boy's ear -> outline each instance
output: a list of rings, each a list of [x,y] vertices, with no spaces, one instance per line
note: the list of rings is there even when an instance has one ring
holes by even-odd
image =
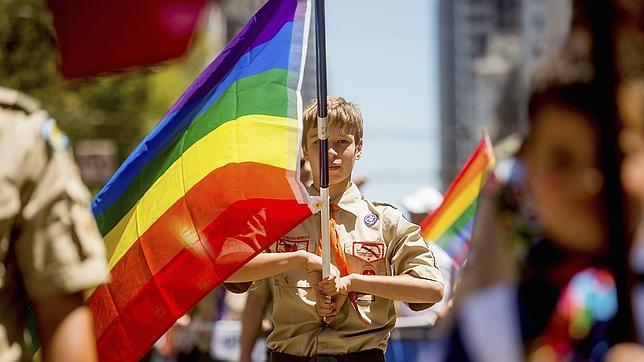
[[[363,138],[362,140],[361,138],[356,146],[356,160],[361,158],[362,154],[363,142]]]
[[[307,149],[304,147],[301,148],[302,155],[302,159],[303,159],[307,161],[309,161],[309,158]]]

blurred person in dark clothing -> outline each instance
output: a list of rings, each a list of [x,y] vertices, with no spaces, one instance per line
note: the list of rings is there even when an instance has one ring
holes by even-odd
[[[472,238],[472,253],[457,292],[455,328],[444,356],[448,360],[540,360],[601,360],[609,356],[622,359],[624,355],[607,354],[616,342],[608,333],[607,324],[617,311],[615,284],[608,270],[607,253],[609,238],[602,211],[603,177],[599,167],[599,129],[596,116],[601,105],[593,96],[594,67],[583,53],[572,47],[553,56],[535,73],[529,104],[530,132],[519,158],[526,175],[517,183],[502,184],[492,180],[486,187],[482,197]],[[538,222],[539,230],[530,227],[533,215]]]

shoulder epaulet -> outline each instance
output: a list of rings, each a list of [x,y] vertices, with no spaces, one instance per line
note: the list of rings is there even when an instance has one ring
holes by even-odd
[[[25,112],[25,113],[30,114],[36,111],[41,108],[41,104],[35,99],[19,91],[10,88],[0,87],[0,106],[18,109]]]
[[[375,206],[379,206],[388,207],[386,206],[393,208],[393,209],[397,209],[397,207],[391,204],[385,202],[377,201],[371,201],[371,203]]]

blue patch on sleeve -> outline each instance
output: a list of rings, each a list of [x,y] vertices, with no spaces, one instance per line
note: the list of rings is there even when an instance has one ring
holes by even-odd
[[[41,134],[43,138],[48,144],[51,148],[57,151],[61,151],[67,149],[69,146],[69,140],[67,136],[58,128],[56,122],[53,118],[49,117],[43,124],[41,130]]]

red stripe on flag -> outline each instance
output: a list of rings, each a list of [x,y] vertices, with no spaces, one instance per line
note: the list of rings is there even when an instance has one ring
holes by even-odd
[[[132,293],[128,281],[133,279],[140,280],[150,272],[143,268],[122,269],[112,274],[112,281],[107,287],[101,286],[87,302],[95,313],[98,343],[131,349],[132,353],[120,352],[128,354],[127,360],[138,358],[143,355],[162,333],[210,291],[251,258],[294,227],[299,221],[286,222],[285,220],[302,220],[311,215],[309,207],[292,201],[255,199],[242,201],[232,205],[203,231],[212,249],[209,255],[196,254],[188,249],[183,249],[158,272],[126,300],[119,296],[123,304],[117,307],[112,301],[111,297],[117,298],[120,293]],[[110,355],[102,355],[100,360],[123,360],[122,356],[111,355],[114,348],[99,348],[99,351],[110,351]],[[144,254],[139,252],[131,254],[141,258],[139,262],[145,264]],[[159,333],[135,333],[139,330],[154,331]],[[116,310],[120,310],[120,315],[116,316]],[[120,290],[121,285],[127,289]],[[104,316],[108,319],[100,320]]]
[[[202,231],[217,218],[230,205],[240,200],[249,199],[293,199],[294,195],[286,178],[287,170],[260,163],[247,162],[229,164],[215,170],[198,183],[164,213],[132,246],[114,266],[111,271],[113,283],[118,285],[118,293],[112,292],[116,310],[125,303],[155,274],[191,242],[194,253],[208,253],[207,249],[196,238],[203,238]],[[98,320],[96,329],[99,336],[105,326]],[[238,188],[231,190],[229,180],[236,180]],[[114,275],[124,275],[128,278],[116,281]]]
[[[136,347],[145,342],[146,350],[154,341],[139,341],[135,331],[148,324],[142,320],[147,316],[160,322],[154,322],[154,327],[163,326],[156,338],[170,325],[162,324],[167,320],[173,321],[251,257],[294,227],[312,213],[307,205],[297,203],[283,169],[256,163],[228,164],[214,171],[196,185],[164,214],[141,236],[112,269],[112,283],[99,287],[87,301],[95,316],[95,328],[98,340],[129,337],[123,343],[130,339]],[[240,185],[234,190],[220,187],[233,178]],[[151,302],[165,300],[175,300],[173,304],[158,305]],[[159,288],[170,291],[172,296],[165,299]],[[181,262],[187,257],[196,264],[185,264]],[[172,280],[171,284],[160,283],[166,280]],[[163,277],[169,270],[173,270],[167,277]],[[124,322],[128,328],[121,330]],[[117,316],[117,311],[121,311],[121,317]]]

